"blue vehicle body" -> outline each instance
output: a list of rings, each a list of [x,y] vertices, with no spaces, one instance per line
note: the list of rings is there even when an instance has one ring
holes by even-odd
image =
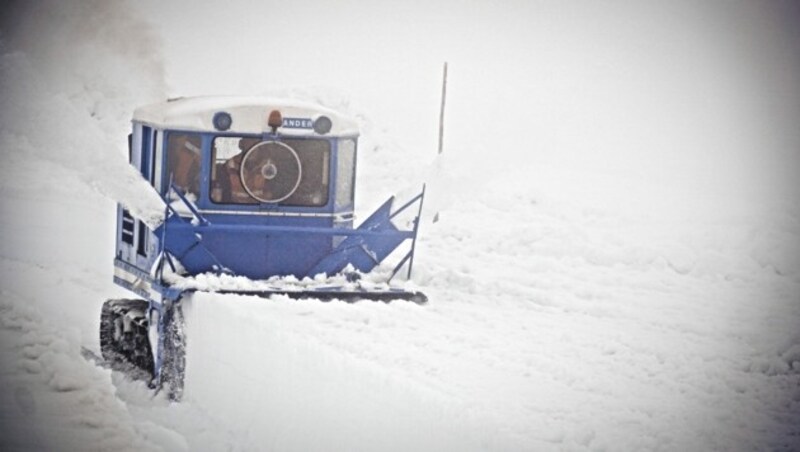
[[[147,300],[148,308],[142,323],[160,339],[153,346],[154,375],[158,381],[164,355],[164,336],[175,316],[172,311],[189,289],[176,288],[165,280],[164,271],[190,276],[206,273],[243,276],[257,281],[287,275],[300,279],[334,275],[348,268],[367,274],[404,242],[410,241],[410,248],[393,270],[392,277],[405,265],[410,275],[424,191],[395,211],[391,198],[354,229],[354,202],[358,129],[352,121],[322,107],[258,98],[193,98],[143,107],[134,114],[133,130],[129,138],[129,159],[164,201],[163,222],[153,230],[120,205],[117,209],[117,220],[114,281]],[[424,294],[388,287],[380,291],[329,286],[293,291],[277,287],[244,292],[267,297],[278,293],[294,297],[348,300],[369,299],[388,300],[400,298],[424,303]],[[400,230],[391,222],[395,215],[408,209],[418,209],[411,229]]]

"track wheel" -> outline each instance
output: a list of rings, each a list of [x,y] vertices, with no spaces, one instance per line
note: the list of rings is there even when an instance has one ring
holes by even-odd
[[[114,370],[122,371],[137,379],[143,379],[149,383],[153,376],[153,363],[152,354],[147,332],[147,320],[148,302],[143,300],[120,299],[122,300],[108,300],[104,303],[101,311],[100,328],[100,340],[101,354]]]

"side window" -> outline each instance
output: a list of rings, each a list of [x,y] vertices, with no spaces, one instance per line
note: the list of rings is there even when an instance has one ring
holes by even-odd
[[[163,183],[162,179],[163,169],[163,138],[157,130],[154,135],[155,149],[153,159],[153,168],[151,182],[159,193],[163,193]]]
[[[121,241],[124,243],[132,246],[134,242],[134,230],[135,220],[126,209],[122,209],[122,213],[121,236]]]
[[[147,256],[147,250],[146,252],[147,244],[147,228],[143,222],[139,221],[138,223],[137,244],[137,253],[142,256]]]
[[[168,135],[167,150],[167,175],[177,187],[181,188],[190,198],[197,199],[199,196],[201,152],[201,136],[198,134],[182,133],[172,133]]]
[[[141,149],[139,166],[142,176],[149,181],[151,181],[151,147],[152,129],[149,127],[142,127]]]
[[[337,176],[335,200],[335,204],[337,208],[347,206],[353,204],[354,192],[354,183],[356,155],[356,145],[354,139],[344,139],[339,142],[337,160]]]
[[[132,150],[133,134],[129,132],[128,137],[128,162],[132,164],[133,163]]]

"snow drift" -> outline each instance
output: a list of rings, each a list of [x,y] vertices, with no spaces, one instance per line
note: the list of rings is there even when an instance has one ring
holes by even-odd
[[[792,180],[796,145],[798,67],[788,30],[775,15],[754,6],[725,8],[705,27],[709,14],[681,5],[606,10],[544,6],[466,11],[430,6],[421,26],[431,45],[422,47],[399,18],[416,18],[423,12],[344,5],[331,23],[347,53],[308,46],[317,58],[297,58],[296,49],[260,27],[242,27],[236,18],[272,17],[293,27],[306,45],[320,37],[321,20],[289,20],[311,13],[285,5],[260,16],[236,1],[213,16],[197,13],[187,25],[185,5],[170,5],[152,18],[165,36],[163,43],[129,3],[14,3],[2,26],[0,222],[2,406],[0,448],[220,450],[792,450],[798,446],[800,410],[800,219]],[[131,296],[110,284],[115,200],[146,216],[159,204],[124,160],[129,116],[135,107],[173,94],[205,94],[229,90],[233,85],[252,94],[294,95],[346,111],[362,124],[357,203],[368,212],[395,188],[429,183],[432,212],[441,211],[440,222],[422,224],[414,278],[430,297],[429,305],[361,303],[355,305],[198,294],[186,302],[188,352],[186,401],[176,406],[138,383],[82,360],[79,347],[96,349],[98,309],[105,298]],[[423,135],[434,127],[420,109],[436,102],[435,80],[443,51],[454,52],[446,155],[435,162]],[[208,40],[213,26],[242,33],[239,48],[252,49],[251,43],[280,42],[269,61],[294,63],[257,65]],[[226,84],[198,69],[189,49],[216,52],[239,85]],[[264,83],[321,85],[317,76],[348,91],[324,88],[265,90]],[[382,37],[373,44],[346,33],[350,28]],[[761,30],[744,49],[738,30]],[[698,110],[692,105],[713,85],[709,103]],[[479,118],[507,118],[482,129]],[[671,76],[681,63],[698,71]],[[713,86],[717,73],[732,76]]]

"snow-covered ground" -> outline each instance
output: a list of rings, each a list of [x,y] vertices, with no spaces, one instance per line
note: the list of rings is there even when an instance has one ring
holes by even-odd
[[[674,6],[564,3],[454,9],[455,5],[389,8],[345,2],[337,13],[313,2],[252,10],[251,2],[232,2],[222,11],[176,4],[145,3],[51,2],[11,4],[0,28],[1,69],[0,174],[0,449],[5,450],[635,450],[797,450],[800,446],[800,199],[797,188],[800,109],[799,11],[792,6],[736,5],[710,11],[679,2]],[[361,219],[393,192],[409,193],[427,181],[430,196],[415,264],[414,284],[429,296],[429,304],[333,303],[197,294],[185,303],[188,349],[185,401],[173,405],[138,382],[93,365],[81,356],[81,347],[97,350],[99,308],[104,299],[129,295],[111,283],[115,200],[146,214],[155,202],[140,195],[143,183],[125,163],[125,140],[132,108],[167,96],[215,93],[290,94],[347,112],[362,124],[357,201]],[[434,159],[440,63],[448,57],[451,65],[445,158]],[[274,17],[276,27],[258,25]]]

